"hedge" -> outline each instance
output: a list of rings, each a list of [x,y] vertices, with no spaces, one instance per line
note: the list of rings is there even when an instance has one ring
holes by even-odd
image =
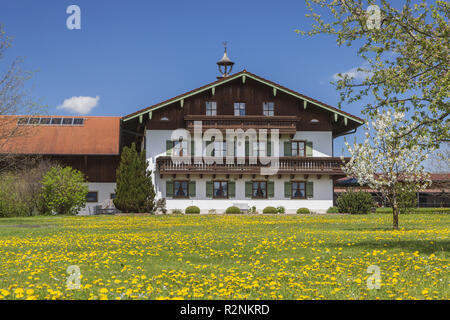
[[[310,210],[307,208],[300,208],[297,210],[297,214],[310,214]]]
[[[450,208],[410,208],[412,209],[408,209],[408,213],[414,214],[423,213],[443,214],[449,214],[450,212]],[[381,207],[383,208],[378,208],[376,209],[376,213],[388,213],[392,214],[392,208],[391,208]]]
[[[339,211],[338,207],[334,206],[330,207],[327,211],[327,213],[339,213]]]
[[[186,208],[185,211],[186,214],[199,214],[200,212],[200,208],[196,206],[190,206]]]
[[[241,209],[235,206],[231,206],[227,208],[225,212],[228,214],[239,214],[241,213]]]
[[[277,214],[278,212],[277,208],[276,208],[272,206],[267,206],[269,207],[265,207],[263,210],[263,213],[266,214]]]

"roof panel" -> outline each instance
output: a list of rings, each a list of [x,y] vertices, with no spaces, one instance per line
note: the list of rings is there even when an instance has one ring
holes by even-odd
[[[0,116],[0,154],[12,153],[17,154],[66,155],[115,155],[119,154],[120,129],[120,117],[71,117],[84,119],[83,125],[55,125],[17,126],[17,120],[25,116]],[[14,138],[5,139],[5,136],[9,136],[9,133],[15,131]],[[69,118],[65,117],[50,116],[53,118]]]

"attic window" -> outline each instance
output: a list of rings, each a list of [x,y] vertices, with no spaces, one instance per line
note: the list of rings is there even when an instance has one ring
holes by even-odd
[[[169,121],[169,118],[167,117],[163,117],[159,120],[162,121]]]
[[[318,124],[319,122],[319,120],[317,119],[313,119],[309,122],[313,124]]]

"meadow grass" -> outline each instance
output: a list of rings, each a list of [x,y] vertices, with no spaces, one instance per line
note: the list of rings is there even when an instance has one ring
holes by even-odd
[[[392,231],[392,216],[384,214],[366,215],[212,215],[116,216],[0,218],[0,299],[273,299],[449,299],[449,215],[416,214],[400,216],[401,231]],[[67,288],[67,268],[72,265],[79,266],[81,274],[81,288],[71,290]],[[371,264],[379,267],[381,280],[380,289],[368,289],[367,280],[372,274],[366,271]]]

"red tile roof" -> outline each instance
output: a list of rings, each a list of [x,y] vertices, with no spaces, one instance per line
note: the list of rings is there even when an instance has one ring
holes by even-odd
[[[69,118],[84,118],[84,124],[80,126],[74,125],[35,125],[17,126],[18,119],[24,116],[0,116],[0,154],[10,153],[15,154],[65,155],[119,155],[120,127],[120,117],[98,117],[94,116],[82,117],[66,117]],[[9,139],[5,139],[5,133],[11,132],[17,129],[19,134]]]

